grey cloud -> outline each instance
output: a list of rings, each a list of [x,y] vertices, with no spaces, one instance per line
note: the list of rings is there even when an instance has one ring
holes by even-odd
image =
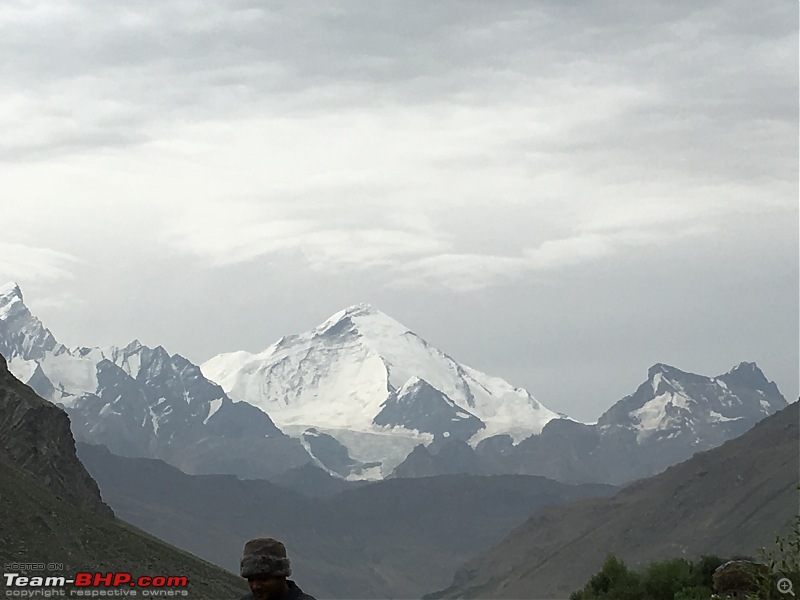
[[[4,282],[22,277],[31,282],[56,281],[72,278],[74,269],[82,262],[79,258],[64,252],[50,248],[5,241],[0,241],[0,279]]]
[[[50,135],[46,140],[28,142],[24,144],[4,145],[0,142],[0,162],[25,162],[47,160],[55,155],[107,148],[122,148],[142,144],[150,139],[143,132],[135,131],[113,130],[102,129]]]
[[[147,127],[174,119],[202,120],[221,113],[231,118],[263,113],[284,114],[423,104],[468,104],[549,102],[551,86],[562,81],[578,81],[577,94],[598,83],[654,89],[665,98],[643,109],[642,128],[657,135],[659,128],[646,125],[665,121],[703,131],[703,117],[711,118],[714,127],[727,111],[730,119],[790,120],[797,117],[788,72],[797,72],[784,62],[793,59],[796,5],[778,2],[754,16],[751,5],[743,2],[696,3],[632,2],[604,3],[442,2],[352,3],[323,8],[291,3],[276,7],[237,1],[202,5],[192,2],[106,4],[87,0],[35,10],[23,3],[0,16],[0,51],[11,58],[0,71],[5,92],[21,85],[43,95],[60,98],[65,91],[84,92],[88,106],[104,98],[129,105],[132,116],[102,125],[115,130],[121,144],[148,137]],[[83,124],[98,125],[93,118],[71,105]],[[601,132],[594,132],[585,143],[605,141]]]

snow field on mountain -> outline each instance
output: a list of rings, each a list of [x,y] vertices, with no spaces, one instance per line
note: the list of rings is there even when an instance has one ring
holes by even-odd
[[[59,395],[55,400],[66,406],[71,406],[74,400],[83,393],[94,393],[98,387],[96,362],[90,357],[85,358],[67,353],[57,354],[47,354],[40,362],[41,367],[48,379],[58,387],[63,386],[63,391],[71,395],[63,398]]]
[[[26,360],[19,356],[15,356],[7,363],[9,371],[18,379],[23,382],[29,381],[36,369],[37,365],[36,361],[30,360]]]
[[[465,378],[475,399],[469,409],[486,424],[486,428],[478,432],[471,438],[470,443],[475,444],[481,440],[499,434],[509,434],[516,443],[533,434],[538,434],[550,420],[558,418],[558,414],[540,404],[526,390],[514,387],[503,379],[491,376],[464,366]]]

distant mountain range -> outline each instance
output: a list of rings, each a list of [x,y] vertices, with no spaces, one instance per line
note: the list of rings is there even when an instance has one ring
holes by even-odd
[[[179,575],[188,577],[190,597],[199,600],[216,600],[241,597],[247,588],[239,577],[164,543],[118,519],[101,499],[97,486],[75,454],[75,442],[70,431],[67,415],[51,403],[40,398],[8,372],[5,359],[0,355],[0,555],[4,564],[15,563],[48,565],[54,562],[64,567],[41,572],[32,567],[25,569],[27,576],[73,576],[77,571],[129,572],[136,576]]]
[[[571,592],[581,588],[600,567],[609,552],[635,567],[670,558],[695,559],[706,553],[723,557],[754,556],[759,546],[773,547],[776,535],[787,535],[794,516],[799,513],[800,458],[798,451],[800,413],[797,401],[756,425],[743,435],[709,451],[701,452],[656,476],[633,483],[612,497],[592,499],[540,509],[496,546],[474,557],[458,570],[449,588],[425,597],[430,600],[449,598],[567,598]]]
[[[587,425],[561,416],[541,404],[527,391],[458,363],[404,326],[369,305],[357,305],[339,312],[310,332],[284,337],[259,354],[241,352],[219,355],[200,367],[160,347],[150,348],[135,341],[124,347],[66,349],[27,308],[18,285],[0,286],[0,351],[16,376],[69,413],[77,440],[104,445],[119,455],[160,458],[189,473],[230,473],[243,477],[290,481],[309,488],[297,475],[314,473],[315,491],[336,488],[318,477],[320,469],[331,479],[352,480],[462,473],[543,475],[564,482],[622,483],[661,471],[668,466],[740,434],[786,405],[786,400],[754,363],[744,363],[714,379],[655,364],[636,392],[614,404],[595,424]]]

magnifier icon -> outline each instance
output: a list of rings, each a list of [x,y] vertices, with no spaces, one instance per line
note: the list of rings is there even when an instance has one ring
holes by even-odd
[[[793,590],[793,584],[791,580],[785,577],[778,580],[777,585],[777,590],[782,594],[788,594],[793,597],[797,597]]]

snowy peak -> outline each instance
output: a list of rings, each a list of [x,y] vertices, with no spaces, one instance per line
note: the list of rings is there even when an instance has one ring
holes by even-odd
[[[64,348],[59,345],[50,331],[32,314],[24,303],[20,287],[14,282],[9,282],[0,287],[0,352],[10,361],[14,359],[25,361],[41,359],[45,353],[56,350],[60,351]]]
[[[761,419],[785,407],[787,403],[775,384],[767,381],[760,369],[753,363],[742,363],[724,375],[713,378],[686,372],[665,364],[656,364],[648,370],[648,380],[639,387],[635,393],[622,399],[604,413],[598,421],[599,426],[616,426],[634,429],[640,441],[652,436],[666,436],[672,438],[684,435],[700,440],[708,428],[723,423],[740,434]]]
[[[221,385],[231,398],[251,403],[268,413],[280,427],[295,430],[316,427],[322,430],[344,430],[386,437],[388,427],[393,435],[456,434],[455,425],[459,423],[458,436],[462,437],[468,430],[477,435],[469,443],[478,443],[479,438],[508,433],[517,441],[540,431],[545,423],[558,415],[539,404],[527,391],[458,363],[405,326],[369,304],[358,304],[337,312],[311,331],[284,337],[256,355],[243,352],[218,355],[201,366],[204,374]]]
[[[349,307],[334,314],[319,326],[313,330],[312,337],[321,336],[330,337],[344,336],[349,334],[358,335],[369,340],[403,335],[410,332],[406,327],[371,305],[366,303],[361,303]]]
[[[385,315],[379,311],[369,303],[358,303],[337,312],[330,317],[315,329],[323,331],[337,325],[339,322],[353,318],[381,316],[385,317]]]
[[[15,282],[12,281],[0,286],[0,317],[5,306],[9,305],[15,302],[23,302],[23,296],[19,285]]]

